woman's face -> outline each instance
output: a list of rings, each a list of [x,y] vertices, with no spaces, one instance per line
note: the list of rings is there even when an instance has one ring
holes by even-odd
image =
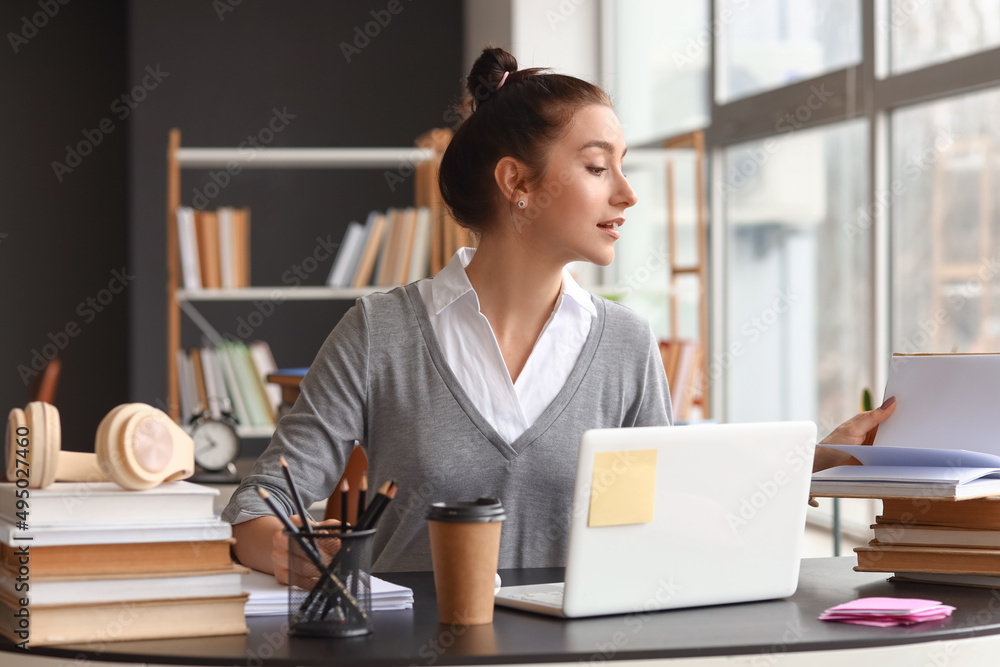
[[[601,105],[587,106],[576,112],[566,133],[552,148],[544,175],[539,184],[527,193],[525,211],[526,223],[521,233],[531,236],[539,245],[555,255],[562,261],[587,261],[600,265],[608,265],[614,259],[614,245],[620,233],[614,226],[625,223],[624,211],[636,203],[637,198],[621,170],[626,148],[620,123],[611,108]]]

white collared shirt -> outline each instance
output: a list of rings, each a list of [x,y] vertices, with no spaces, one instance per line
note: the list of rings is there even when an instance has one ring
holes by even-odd
[[[576,363],[597,313],[589,293],[578,285],[567,270],[563,270],[561,291],[554,308],[516,381],[512,382],[490,323],[480,310],[478,298],[464,270],[474,255],[475,248],[464,247],[458,250],[447,265],[434,278],[418,282],[417,286],[435,333],[447,362],[474,406],[508,443],[512,443],[531,426],[561,390]]]

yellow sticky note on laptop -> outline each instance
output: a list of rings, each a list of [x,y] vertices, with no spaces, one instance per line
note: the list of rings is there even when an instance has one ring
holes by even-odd
[[[653,521],[657,454],[657,449],[600,452],[595,455],[588,524],[592,527],[648,523]]]

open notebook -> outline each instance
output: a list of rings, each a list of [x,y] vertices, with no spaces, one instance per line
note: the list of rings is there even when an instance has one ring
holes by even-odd
[[[1000,494],[1000,412],[996,408],[1000,395],[1000,354],[985,354],[896,355],[890,361],[885,397],[896,397],[897,405],[892,417],[880,425],[873,446],[831,446],[855,457],[862,466],[840,466],[813,474],[811,493],[817,496],[854,497],[932,497],[966,499]]]
[[[278,583],[274,576],[256,571],[243,575],[242,585],[244,592],[249,594],[245,609],[245,616],[279,615],[288,613],[288,587]],[[411,609],[413,605],[413,595],[411,589],[388,582],[372,575],[371,585],[372,611]]]

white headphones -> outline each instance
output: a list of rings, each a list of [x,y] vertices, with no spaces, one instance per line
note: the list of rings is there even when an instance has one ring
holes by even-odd
[[[140,490],[154,487],[162,482],[183,479],[192,475],[194,470],[194,446],[191,437],[162,411],[142,403],[123,404],[113,409],[99,424],[95,440],[95,453],[61,452],[61,426],[58,410],[49,403],[37,401],[28,404],[25,409],[15,408],[9,413],[5,444],[5,452],[7,464],[6,477],[9,482],[27,479],[29,488],[44,488],[56,481],[111,481],[128,490]]]

